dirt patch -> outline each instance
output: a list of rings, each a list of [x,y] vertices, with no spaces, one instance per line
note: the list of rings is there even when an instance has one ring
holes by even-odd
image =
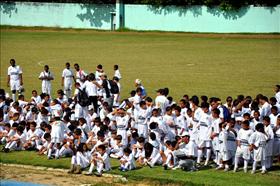
[[[121,181],[115,178],[104,177],[100,177],[80,175],[71,175],[64,172],[57,171],[39,170],[24,168],[1,165],[0,170],[0,178],[3,179],[8,179],[25,182],[29,182],[41,184],[52,185],[66,186],[73,185],[81,185],[85,184],[92,185],[114,185],[118,186],[119,185],[123,185]]]

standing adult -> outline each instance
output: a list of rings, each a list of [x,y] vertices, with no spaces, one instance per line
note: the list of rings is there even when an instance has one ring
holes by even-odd
[[[77,83],[79,83],[82,87],[83,83],[86,81],[87,72],[86,74],[82,69],[81,70],[79,64],[74,64],[74,67],[76,71],[76,75],[75,79]]]
[[[70,63],[67,62],[65,65],[67,67],[63,70],[62,75],[62,81],[61,83],[64,88],[64,93],[67,97],[68,98],[72,97],[71,96],[72,86],[72,78],[75,82],[73,71],[70,68]]]
[[[8,88],[10,86],[12,94],[12,98],[14,102],[16,99],[16,93],[18,90],[18,94],[21,94],[23,89],[22,88],[23,83],[22,72],[22,68],[21,70],[20,66],[16,65],[16,63],[15,59],[10,59],[10,64],[12,65],[8,67],[8,71],[7,84]]]
[[[47,65],[44,66],[44,71],[41,72],[39,76],[39,79],[42,80],[42,93],[45,93],[51,95],[51,81],[55,79],[54,78],[53,74],[49,71],[49,66]]]

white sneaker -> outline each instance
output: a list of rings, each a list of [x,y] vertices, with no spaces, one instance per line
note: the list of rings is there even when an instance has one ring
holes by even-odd
[[[244,173],[247,173],[248,172],[247,168],[244,168]]]
[[[261,174],[266,174],[267,172],[267,170],[262,170]]]
[[[224,172],[228,172],[229,170],[229,168],[226,168],[225,167]]]
[[[255,170],[253,170],[252,169],[251,174],[255,174]]]
[[[218,170],[222,170],[224,168],[221,166],[219,166],[215,169]]]
[[[234,168],[233,172],[237,172],[237,169],[239,168],[235,167]]]
[[[205,161],[204,166],[207,166],[209,162],[207,161]]]
[[[176,170],[181,168],[181,166],[179,165],[176,166],[172,168],[172,170]]]

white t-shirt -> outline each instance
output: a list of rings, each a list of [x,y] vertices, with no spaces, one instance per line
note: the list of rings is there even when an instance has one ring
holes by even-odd
[[[98,91],[98,87],[96,85],[89,81],[87,81],[82,85],[81,89],[84,89],[85,87],[86,92],[88,95],[89,96],[97,96]]]
[[[64,83],[66,84],[70,82],[72,82],[72,80],[74,76],[74,75],[71,69],[69,69],[65,68],[62,73],[62,77],[64,77]]]
[[[14,66],[10,66],[9,68],[8,66],[8,75],[10,76],[10,80],[15,81],[19,80],[19,78],[20,76],[18,75],[22,74],[22,71],[20,67],[18,66],[12,67]]]
[[[115,70],[114,76],[120,79],[121,79],[121,75],[119,70]]]
[[[155,102],[156,108],[160,108],[162,113],[165,113],[165,110],[168,104],[168,100],[165,96],[161,95],[160,95],[156,97]]]

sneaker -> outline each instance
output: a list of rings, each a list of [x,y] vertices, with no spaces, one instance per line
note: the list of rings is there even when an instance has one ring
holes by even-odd
[[[228,172],[229,170],[229,168],[226,168],[225,167],[224,172]]]
[[[124,169],[123,167],[122,172],[124,172],[128,171],[125,167]]]
[[[89,172],[85,173],[85,175],[90,176],[94,173],[87,171]]]
[[[206,161],[205,160],[204,166],[208,166],[208,163],[210,162]]]
[[[51,155],[50,157],[49,155],[47,159],[49,160],[52,159]]]
[[[101,177],[102,175],[102,173],[95,173],[94,175],[98,177]]]
[[[238,169],[236,166],[233,170],[233,172],[237,172],[237,168]]]
[[[266,174],[267,172],[267,170],[262,170],[261,174]]]
[[[252,169],[251,174],[255,174],[255,170],[253,170]]]
[[[59,159],[59,156],[56,156],[55,159]]]
[[[218,170],[220,170],[225,169],[221,166],[219,166],[215,169]]]
[[[151,168],[154,167],[148,162],[147,161],[147,165]]]
[[[163,166],[165,171],[166,170],[167,170],[168,167],[165,163]]]
[[[176,166],[171,169],[174,170],[181,169],[181,166],[179,165]]]
[[[244,173],[247,173],[248,172],[247,168],[244,168]]]

